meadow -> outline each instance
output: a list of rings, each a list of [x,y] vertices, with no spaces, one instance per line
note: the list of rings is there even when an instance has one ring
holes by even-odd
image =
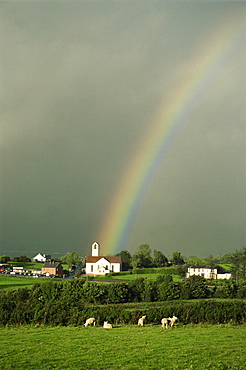
[[[137,278],[143,278],[150,281],[155,281],[160,274],[156,273],[157,274],[129,274],[114,276],[113,277],[114,280],[125,281],[131,281],[136,279]],[[181,281],[183,280],[177,275],[175,274],[172,274],[172,277],[174,282]]]
[[[174,370],[188,370],[192,369],[203,370],[207,369],[214,370],[245,370],[246,350],[246,326],[220,325],[181,325],[164,331],[160,325],[147,325],[143,328],[135,325],[114,326],[111,331],[98,326],[85,328],[81,327],[44,327],[40,326],[18,327],[10,327],[0,328],[1,339],[0,344],[0,368],[5,370],[16,369],[69,369],[78,370],[83,369],[98,370],[102,369],[147,370],[159,370],[163,369]]]
[[[10,261],[7,263],[9,263],[13,266],[17,266],[25,268],[23,269],[25,270],[41,270],[41,269],[44,264],[44,262],[14,262]],[[68,265],[63,263],[62,262],[63,269],[68,270]]]
[[[47,282],[48,278],[40,278],[15,276],[11,275],[6,276],[2,275],[0,275],[0,290],[16,289],[23,288],[31,288],[34,284],[38,282],[39,283]]]
[[[47,282],[47,278],[40,278],[28,277],[9,275],[0,275],[0,290],[16,289],[21,288],[32,288],[32,286],[37,283]],[[144,274],[138,275],[131,274],[127,275],[124,275],[108,277],[98,277],[89,280],[105,283],[112,281],[131,281],[141,277],[147,280],[151,281],[155,281],[159,274]],[[173,281],[181,281],[181,279],[174,275]],[[54,279],[57,281],[59,279]]]

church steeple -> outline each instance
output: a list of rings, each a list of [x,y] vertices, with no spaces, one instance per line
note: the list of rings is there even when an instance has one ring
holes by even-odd
[[[100,256],[100,245],[96,242],[95,241],[92,245],[92,256],[96,256],[96,257]]]

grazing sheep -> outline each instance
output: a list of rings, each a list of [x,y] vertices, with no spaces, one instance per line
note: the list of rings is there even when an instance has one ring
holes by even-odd
[[[165,327],[167,330],[169,322],[169,321],[173,320],[169,317],[170,318],[163,318],[161,321],[162,326],[163,330]]]
[[[138,326],[142,326],[143,328],[144,324],[144,321],[146,317],[146,316],[147,315],[143,316],[138,320]]]
[[[112,329],[112,325],[110,324],[106,321],[104,321],[104,323],[103,328]]]
[[[84,325],[86,327],[90,325],[94,325],[95,327],[95,318],[91,318],[87,319]]]
[[[170,319],[169,317],[170,323],[170,325],[172,328],[175,322],[178,318],[175,316],[174,316]]]

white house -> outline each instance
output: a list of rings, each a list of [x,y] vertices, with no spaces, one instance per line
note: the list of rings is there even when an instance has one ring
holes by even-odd
[[[92,255],[87,257],[86,260],[86,275],[104,275],[111,272],[120,272],[121,270],[121,257],[119,256],[100,256],[100,245],[96,242],[92,244]]]
[[[39,253],[31,260],[38,262],[45,262],[51,259],[51,255],[43,254]]]
[[[229,279],[231,278],[231,274],[229,273],[218,273],[218,272],[217,268],[214,268],[206,266],[197,266],[193,265],[188,268],[188,273],[187,271],[186,277],[189,277],[193,275],[205,277],[203,278],[208,279],[215,279],[213,280],[220,279]]]

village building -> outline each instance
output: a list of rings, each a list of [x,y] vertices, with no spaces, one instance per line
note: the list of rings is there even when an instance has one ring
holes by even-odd
[[[53,261],[51,262],[47,262],[43,265],[41,269],[41,273],[46,275],[47,276],[53,275],[56,276],[63,277],[63,273],[64,273],[62,265],[58,262],[53,262]]]
[[[5,270],[12,269],[12,265],[7,263],[0,263],[0,272],[4,272]]]
[[[121,257],[119,256],[100,256],[100,245],[96,242],[95,241],[92,245],[92,255],[87,257],[86,260],[86,275],[104,275],[111,272],[120,272],[121,270]]]
[[[193,275],[205,277],[203,278],[207,279],[211,279],[218,280],[229,279],[231,278],[231,274],[229,273],[219,273],[217,268],[210,267],[208,266],[203,266],[193,265],[189,267],[186,276],[187,277],[193,276]]]
[[[35,257],[34,257],[31,259],[35,262],[45,262],[51,259],[51,255],[38,253]]]

